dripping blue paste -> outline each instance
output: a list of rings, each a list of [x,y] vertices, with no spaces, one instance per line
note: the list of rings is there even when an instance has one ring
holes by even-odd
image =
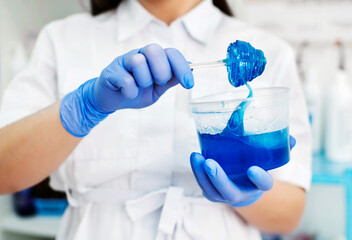
[[[235,87],[246,85],[249,90],[249,95],[247,99],[240,104],[232,114],[225,129],[221,132],[217,134],[212,134],[198,133],[202,152],[205,157],[216,160],[222,167],[229,177],[237,184],[244,185],[251,184],[246,174],[248,168],[255,165],[267,170],[273,169],[281,166],[285,164],[289,161],[289,149],[287,142],[289,132],[287,128],[278,131],[253,135],[246,135],[244,129],[243,118],[246,107],[250,104],[250,98],[254,95],[248,83],[262,74],[265,68],[266,62],[263,52],[252,47],[249,43],[241,41],[237,41],[230,44],[227,50],[227,57],[224,61],[227,67],[229,81]]]

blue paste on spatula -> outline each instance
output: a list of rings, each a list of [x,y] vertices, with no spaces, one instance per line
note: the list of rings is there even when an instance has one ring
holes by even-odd
[[[247,42],[237,40],[236,42],[232,43],[228,46],[227,53],[227,58],[223,61],[226,63],[228,75],[229,82],[235,87],[246,85],[249,90],[249,94],[246,100],[242,102],[232,114],[228,122],[227,126],[222,133],[226,135],[235,135],[240,136],[244,135],[244,129],[243,118],[246,107],[249,105],[250,98],[254,95],[253,94],[252,90],[248,83],[254,79],[262,74],[265,68],[267,62],[262,51],[254,48]]]

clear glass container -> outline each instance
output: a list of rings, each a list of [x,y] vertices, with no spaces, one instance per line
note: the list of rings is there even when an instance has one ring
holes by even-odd
[[[253,90],[253,97],[247,99],[248,91],[236,91],[217,94],[195,99],[191,101],[191,109],[196,125],[202,153],[207,158],[213,159],[219,163],[230,178],[235,181],[245,180],[247,175],[247,171],[250,166],[258,166],[266,170],[277,168],[287,163],[290,157],[289,136],[289,88],[263,88]]]

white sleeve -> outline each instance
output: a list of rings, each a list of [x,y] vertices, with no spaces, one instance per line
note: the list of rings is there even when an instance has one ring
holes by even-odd
[[[39,36],[28,66],[12,80],[5,91],[0,109],[0,128],[35,112],[51,104],[57,100],[57,91],[56,68],[54,48],[49,33],[46,26]]]
[[[311,169],[312,153],[311,132],[308,117],[308,113],[306,103],[295,62],[294,53],[292,49],[285,51],[285,55],[277,72],[277,80],[278,85],[290,88],[290,123],[289,127],[290,135],[296,139],[296,146],[292,149],[290,162],[284,166],[274,170],[270,171],[274,178],[276,179],[294,184],[303,188],[309,190],[311,182],[311,175],[312,177]]]

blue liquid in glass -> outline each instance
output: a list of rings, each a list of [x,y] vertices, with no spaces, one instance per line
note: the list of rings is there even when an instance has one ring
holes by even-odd
[[[242,181],[247,181],[247,171],[250,166],[258,166],[266,170],[274,169],[283,165],[289,161],[289,130],[286,128],[281,130],[273,132],[254,135],[237,135],[226,130],[218,134],[213,135],[209,134],[198,134],[203,156],[213,159],[219,163],[226,173],[234,182],[238,183]]]
[[[258,166],[266,170],[270,170],[285,165],[289,160],[289,129],[287,128],[273,132],[251,135],[247,135],[244,130],[244,125],[243,118],[245,110],[250,103],[251,98],[253,94],[251,89],[247,82],[249,93],[247,100],[243,101],[232,114],[224,130],[220,133],[211,135],[212,134],[198,134],[203,156],[208,159],[208,158],[213,159],[218,162],[228,176],[232,180],[237,184],[243,186],[248,186],[252,184],[247,177],[247,171],[250,166]]]

